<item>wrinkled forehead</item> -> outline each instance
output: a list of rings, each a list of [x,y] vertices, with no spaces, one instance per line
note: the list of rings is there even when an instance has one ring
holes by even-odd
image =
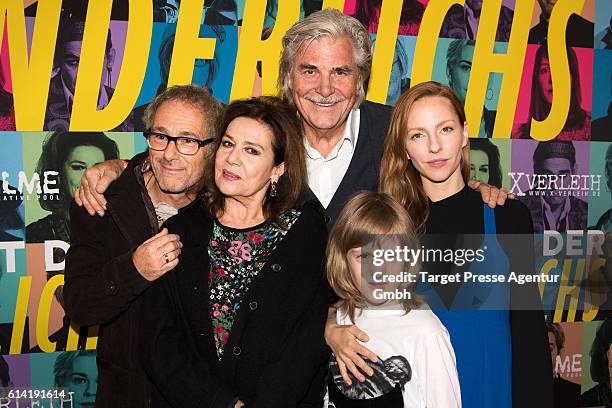
[[[326,60],[332,61],[339,66],[349,65],[356,67],[355,49],[352,39],[348,36],[333,36],[330,34],[323,34],[307,39],[295,54],[291,62],[294,70],[300,62],[306,62],[311,63]]]

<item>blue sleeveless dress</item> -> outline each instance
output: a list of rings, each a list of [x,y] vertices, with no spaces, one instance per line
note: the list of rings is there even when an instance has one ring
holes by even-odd
[[[447,329],[455,352],[461,390],[462,406],[466,408],[512,408],[512,353],[509,308],[509,284],[473,285],[463,283],[458,291],[450,308],[436,306],[440,301],[433,292],[424,290],[431,308]],[[484,238],[480,248],[486,247],[486,256],[484,261],[480,263],[474,262],[469,269],[474,275],[501,274],[508,276],[510,267],[508,258],[495,236],[496,228],[494,210],[484,204]],[[477,307],[467,307],[466,304],[474,298],[473,294],[477,292],[480,303]]]

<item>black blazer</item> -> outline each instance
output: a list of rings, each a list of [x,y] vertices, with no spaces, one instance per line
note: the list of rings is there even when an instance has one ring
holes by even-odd
[[[210,265],[208,246],[212,232],[213,218],[200,200],[180,211],[165,224],[170,232],[179,234],[184,245],[176,268],[162,277],[145,293],[143,308],[143,333],[147,341],[144,348],[144,366],[154,385],[153,407],[229,407],[237,397],[249,407],[320,407],[323,396],[324,370],[329,354],[324,338],[324,328],[330,297],[324,271],[324,257],[327,235],[322,215],[317,203],[310,201],[303,206],[301,215],[277,246],[243,298],[240,309],[235,318],[222,360],[219,362],[215,347],[209,310],[208,276]]]

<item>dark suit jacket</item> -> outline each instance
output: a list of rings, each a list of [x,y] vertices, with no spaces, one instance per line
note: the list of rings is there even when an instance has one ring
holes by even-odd
[[[566,32],[566,44],[570,47],[575,47],[592,48],[594,39],[594,24],[591,22],[576,14],[572,14],[568,20]],[[528,43],[533,44],[546,44],[548,35],[548,23],[541,17],[539,23],[530,29],[528,40]]]
[[[208,247],[212,232],[213,218],[201,201],[196,201],[165,223],[171,233],[179,233],[183,246],[178,266],[158,280],[144,295],[143,333],[146,339],[144,365],[154,385],[153,407],[211,407],[228,408],[236,396],[250,408],[320,407],[323,399],[324,370],[329,354],[324,339],[324,326],[330,299],[324,271],[324,255],[327,236],[322,215],[314,201],[304,204],[301,215],[278,245],[249,288],[234,321],[222,360],[218,360],[209,311],[208,274],[210,266]]]
[[[326,219],[328,230],[333,226],[340,212],[348,200],[356,193],[360,191],[378,191],[378,186],[383,144],[388,128],[391,107],[371,102],[365,100],[360,107],[360,120],[358,138],[350,164],[339,186],[325,211],[327,217]],[[305,199],[317,199],[310,189],[305,195]]]
[[[118,407],[133,408],[148,407],[149,395],[149,383],[140,362],[139,354],[142,347],[142,339],[139,329],[141,294],[151,284],[136,271],[132,261],[132,251],[157,231],[156,219],[150,220],[145,204],[142,189],[136,178],[136,164],[142,160],[142,154],[133,159],[117,181],[110,186],[106,193],[108,209],[104,217],[90,216],[85,209],[73,203],[71,210],[71,245],[66,256],[64,296],[66,314],[75,322],[81,326],[101,325],[97,355],[99,381],[96,398],[96,407]]]

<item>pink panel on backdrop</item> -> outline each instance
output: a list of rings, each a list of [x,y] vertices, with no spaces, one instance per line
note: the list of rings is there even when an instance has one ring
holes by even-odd
[[[525,123],[529,115],[529,111],[532,88],[532,78],[536,53],[540,45],[529,44],[527,48],[523,70],[520,89],[516,109],[514,123],[515,125]],[[584,48],[573,48],[578,61],[579,71],[581,98],[581,105],[583,109],[590,113],[592,105],[593,56],[593,50]]]
[[[6,20],[4,25],[3,35],[1,43],[0,54],[0,67],[1,71],[0,75],[3,79],[2,85],[5,90],[12,93],[12,84],[11,79],[9,59],[8,50],[8,37],[7,33]]]

